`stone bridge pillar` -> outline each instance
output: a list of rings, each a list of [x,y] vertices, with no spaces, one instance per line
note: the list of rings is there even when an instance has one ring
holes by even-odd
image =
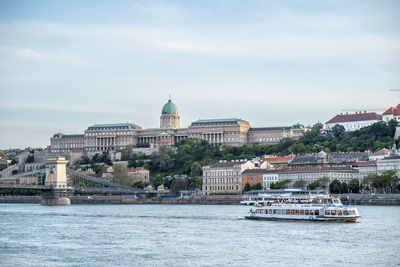
[[[49,159],[46,164],[47,165],[46,174],[45,186],[49,186],[49,189],[43,190],[41,205],[70,205],[70,201],[69,197],[71,194],[71,188],[68,188],[67,183],[66,164],[69,162],[63,157],[56,157],[58,158]]]

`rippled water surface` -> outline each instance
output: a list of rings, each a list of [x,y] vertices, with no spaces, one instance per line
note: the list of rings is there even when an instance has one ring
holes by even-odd
[[[360,223],[335,223],[268,221],[250,221],[242,219],[248,207],[238,206],[170,205],[75,205],[63,207],[50,207],[38,205],[16,204],[0,204],[0,266],[225,266],[229,265],[236,266],[398,266],[400,262],[400,207],[358,206],[361,216]]]

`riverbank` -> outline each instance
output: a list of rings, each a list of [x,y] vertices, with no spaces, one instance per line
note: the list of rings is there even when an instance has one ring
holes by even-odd
[[[111,196],[97,195],[92,196],[70,196],[71,204],[177,204],[212,205],[239,205],[242,198],[242,196],[196,196],[180,198],[135,198],[134,196],[118,195]],[[376,194],[375,198],[370,198],[370,195],[362,194],[351,194],[347,195],[336,195],[341,198],[344,205],[379,205],[384,206],[389,205],[400,205],[400,194]],[[41,204],[41,196],[0,196],[0,203],[28,203]]]

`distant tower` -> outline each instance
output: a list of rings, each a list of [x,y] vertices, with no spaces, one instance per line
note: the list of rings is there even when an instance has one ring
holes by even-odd
[[[171,96],[168,101],[163,107],[162,109],[162,113],[160,117],[160,128],[168,129],[169,128],[176,129],[180,128],[179,117],[178,109],[176,105],[175,104],[171,102]]]

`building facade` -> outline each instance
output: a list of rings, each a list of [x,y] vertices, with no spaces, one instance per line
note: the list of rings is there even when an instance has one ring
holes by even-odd
[[[75,151],[84,150],[85,146],[84,140],[84,136],[85,135],[81,134],[68,135],[60,133],[55,133],[52,138],[51,136],[50,143],[50,152],[68,152]]]
[[[203,182],[202,189],[203,193],[207,195],[214,194],[240,194],[242,191],[242,173],[246,170],[255,168],[255,164],[253,162],[245,160],[235,160],[231,161],[221,161],[211,165],[203,166]]]
[[[258,127],[250,128],[248,132],[248,144],[258,144],[262,145],[275,144],[279,143],[283,138],[299,139],[308,129],[302,125],[298,124],[292,126],[276,127]]]
[[[288,179],[290,179],[291,183],[288,187],[292,187],[295,182],[300,180],[304,180],[307,186],[308,185],[322,177],[328,177],[330,184],[333,180],[337,180],[341,182],[348,182],[352,179],[359,179],[359,175],[357,170],[349,166],[347,167],[335,167],[325,166],[327,167],[319,166],[313,167],[303,167],[291,169],[281,170],[278,171],[279,179],[281,181]]]

